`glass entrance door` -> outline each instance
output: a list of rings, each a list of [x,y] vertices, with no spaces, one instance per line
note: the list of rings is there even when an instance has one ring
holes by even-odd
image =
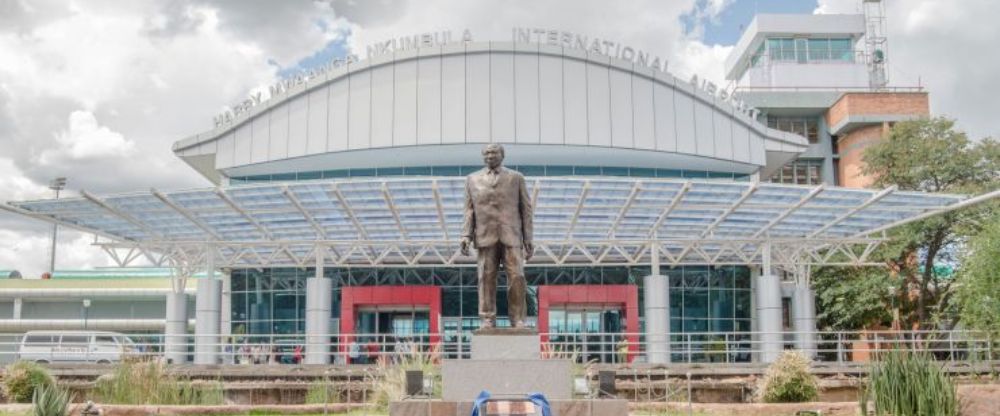
[[[620,306],[592,305],[568,306],[550,309],[549,314],[550,347],[554,353],[583,362],[594,361],[610,363],[625,362],[626,358],[623,330],[624,326],[624,316]]]
[[[429,347],[430,320],[429,309],[425,307],[399,306],[359,308],[355,322],[355,332],[358,336],[358,341],[363,347],[365,358],[359,361],[372,363],[379,357],[396,353],[408,353],[416,349],[425,350]]]

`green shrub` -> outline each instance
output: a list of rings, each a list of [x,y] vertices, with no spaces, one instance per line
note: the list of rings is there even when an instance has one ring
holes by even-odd
[[[311,383],[306,393],[305,402],[307,404],[314,404],[337,403],[339,398],[333,384],[328,380],[324,381],[319,381]]]
[[[810,360],[801,353],[794,351],[784,351],[776,361],[769,366],[764,376],[758,383],[756,392],[758,401],[769,403],[802,402],[815,400],[818,396],[818,383],[816,377],[809,373]]]
[[[50,386],[55,384],[54,380],[48,372],[46,368],[36,363],[27,361],[18,361],[8,366],[5,370],[5,374],[3,382],[4,391],[9,400],[18,403],[27,403],[31,402],[36,388]]]
[[[952,381],[930,357],[925,354],[910,353],[905,351],[896,351],[882,354],[871,365],[867,386],[862,390],[863,403],[872,402],[876,415],[911,416],[933,415],[938,416],[957,416],[959,408],[955,385]]]
[[[32,401],[33,404],[32,411],[33,416],[67,416],[69,413],[68,407],[70,402],[70,396],[68,392],[60,388],[54,384],[40,386],[34,390]]]
[[[146,362],[128,359],[118,363],[111,374],[98,378],[94,392],[97,399],[102,402],[112,404],[152,404],[175,405],[203,405],[222,404],[224,400],[221,382],[194,382],[176,377],[166,372],[162,363],[150,361]]]

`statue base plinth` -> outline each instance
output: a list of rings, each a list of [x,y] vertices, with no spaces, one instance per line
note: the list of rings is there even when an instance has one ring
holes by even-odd
[[[538,335],[537,329],[524,327],[520,328],[502,327],[492,327],[490,328],[480,328],[473,331],[472,334],[476,336],[484,335],[489,336],[515,336]]]
[[[572,361],[560,359],[542,359],[540,337],[536,330],[529,328],[488,328],[475,332],[471,340],[471,360],[445,360],[442,364],[442,394],[445,401],[473,400],[483,390],[494,394],[526,396],[531,393],[541,393],[551,400],[567,400],[572,398]]]

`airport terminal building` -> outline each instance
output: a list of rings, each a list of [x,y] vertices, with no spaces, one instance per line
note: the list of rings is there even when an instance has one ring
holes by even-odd
[[[587,345],[593,358],[605,360],[621,339],[631,340],[629,358],[655,362],[699,360],[671,346],[682,334],[751,334],[760,351],[734,359],[770,361],[782,348],[814,349],[815,307],[808,272],[816,266],[864,264],[886,228],[976,202],[978,198],[863,189],[870,182],[860,174],[860,153],[896,121],[929,115],[927,96],[922,90],[885,87],[863,15],[759,15],[748,27],[725,65],[729,86],[674,76],[660,59],[630,47],[572,33],[514,28],[508,41],[480,41],[467,32],[425,34],[388,41],[370,48],[367,56],[336,61],[316,72],[272,86],[270,100],[253,97],[216,118],[214,129],[174,143],[174,153],[216,186],[204,189],[139,193],[10,203],[4,209],[98,234],[99,244],[120,266],[155,265],[166,283],[142,297],[150,302],[142,329],[113,313],[129,295],[91,286],[45,298],[0,284],[0,305],[11,304],[12,331],[36,325],[76,328],[75,317],[31,316],[24,304],[91,299],[109,312],[106,327],[165,333],[167,356],[184,361],[184,352],[168,341],[194,326],[196,363],[217,361],[219,333],[304,339],[309,363],[330,363],[328,341],[375,334],[452,343],[478,327],[475,260],[458,252],[465,176],[481,168],[480,151],[487,142],[505,145],[505,166],[524,173],[535,207],[535,255],[527,265],[529,321],[551,342],[569,342],[595,337],[612,341]],[[503,326],[506,302],[501,288],[498,315]]]

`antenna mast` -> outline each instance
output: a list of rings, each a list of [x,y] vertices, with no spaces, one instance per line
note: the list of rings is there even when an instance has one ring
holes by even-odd
[[[886,19],[884,0],[862,0],[866,23],[865,44],[865,54],[868,68],[870,89],[875,90],[884,89],[888,83],[888,79],[886,71],[886,64],[888,56],[888,48],[885,25]]]

